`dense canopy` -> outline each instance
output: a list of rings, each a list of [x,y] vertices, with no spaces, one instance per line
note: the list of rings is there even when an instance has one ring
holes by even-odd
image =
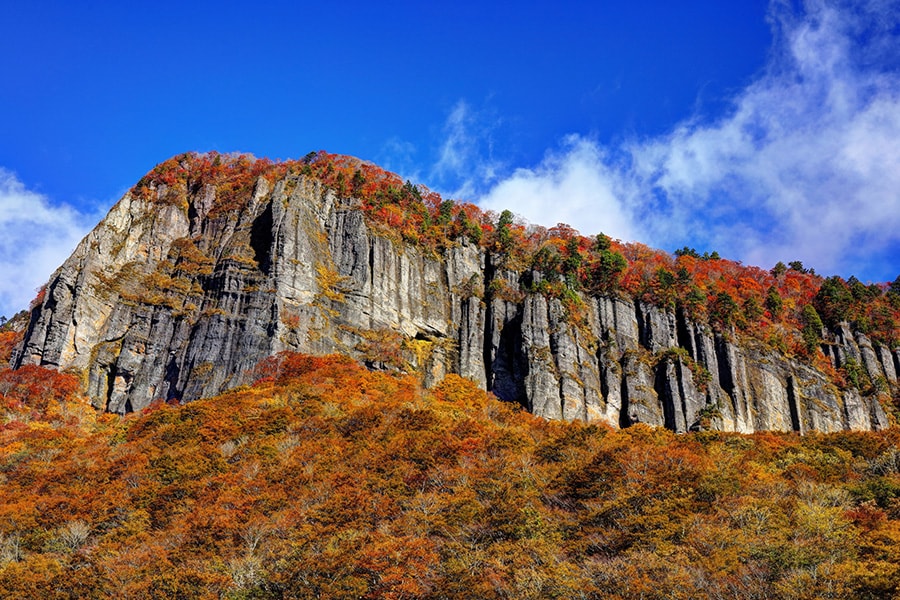
[[[161,404],[126,418],[96,414],[72,388],[73,377],[38,368],[0,373],[3,420],[0,436],[0,596],[23,598],[181,597],[294,598],[884,598],[897,593],[900,576],[900,442],[897,431],[816,435],[698,433],[682,435],[642,426],[616,431],[601,426],[544,421],[499,401],[453,375],[432,391],[423,389],[413,378],[366,371],[347,358],[282,354],[260,366],[256,385],[181,406]]]

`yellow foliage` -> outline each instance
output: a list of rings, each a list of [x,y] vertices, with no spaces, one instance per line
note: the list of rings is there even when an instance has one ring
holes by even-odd
[[[321,295],[330,300],[336,302],[344,302],[345,298],[343,294],[340,290],[340,286],[344,279],[335,269],[326,266],[320,263],[316,265],[317,283]]]
[[[369,371],[345,357],[281,353],[258,366],[259,384],[180,406],[161,404],[129,417],[68,418],[80,402],[48,403],[48,414],[17,407],[0,429],[0,597],[111,597],[126,591],[137,597],[252,597],[284,589],[296,597],[439,598],[890,598],[900,590],[900,477],[892,457],[900,446],[900,431],[802,437],[778,434],[675,433],[642,425],[619,431],[595,425],[544,421],[495,398],[464,378],[451,374],[432,390],[425,389],[412,377]]]

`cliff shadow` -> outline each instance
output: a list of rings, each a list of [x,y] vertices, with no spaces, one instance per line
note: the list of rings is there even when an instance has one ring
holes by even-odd
[[[499,341],[488,368],[490,378],[488,382],[488,390],[501,400],[520,403],[525,409],[530,409],[526,391],[525,382],[528,371],[528,362],[525,356],[522,344],[522,315],[520,310],[513,318],[503,324],[499,333]]]
[[[264,274],[268,275],[271,268],[271,250],[273,243],[273,212],[271,203],[269,203],[263,212],[258,215],[251,226],[250,239],[250,245],[254,253],[254,257],[260,269]]]

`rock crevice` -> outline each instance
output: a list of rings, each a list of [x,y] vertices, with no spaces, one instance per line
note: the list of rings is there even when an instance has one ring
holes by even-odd
[[[83,372],[87,391],[98,408],[118,413],[140,410],[156,399],[189,401],[253,381],[255,366],[266,357],[283,350],[347,353],[371,366],[419,373],[428,385],[454,372],[541,416],[553,419],[603,421],[617,427],[647,422],[681,432],[701,428],[743,432],[770,430],[805,432],[884,428],[888,421],[877,399],[834,387],[825,374],[776,352],[718,334],[676,311],[622,297],[579,297],[583,310],[575,320],[558,299],[527,291],[518,273],[503,268],[498,258],[464,239],[439,252],[423,250],[369,226],[354,199],[341,198],[313,180],[292,175],[271,185],[261,179],[254,188],[252,201],[242,210],[210,217],[216,191],[208,186],[189,196],[187,206],[162,205],[127,194],[50,279],[43,301],[33,309],[27,335],[13,357],[13,365],[38,364]],[[867,338],[843,325],[827,339],[825,349],[836,368],[853,358],[870,377],[896,383],[900,365],[899,350],[874,346]]]

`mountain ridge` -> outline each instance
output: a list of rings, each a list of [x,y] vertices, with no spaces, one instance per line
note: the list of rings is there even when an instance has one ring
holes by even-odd
[[[157,398],[191,401],[247,382],[259,360],[283,350],[348,354],[372,367],[417,372],[430,385],[455,372],[543,417],[606,422],[617,427],[643,422],[679,431],[707,428],[747,432],[764,429],[804,431],[884,428],[900,362],[894,286],[872,286],[809,274],[799,263],[768,272],[684,249],[674,255],[604,237],[586,238],[562,223],[550,229],[518,223],[509,211],[495,216],[469,204],[453,202],[358,159],[320,152],[280,164],[243,155],[184,154],[161,163],[128,192],[58,271],[36,301],[25,338],[13,356],[12,365],[40,364],[79,371],[96,407],[121,413],[139,409]]]

